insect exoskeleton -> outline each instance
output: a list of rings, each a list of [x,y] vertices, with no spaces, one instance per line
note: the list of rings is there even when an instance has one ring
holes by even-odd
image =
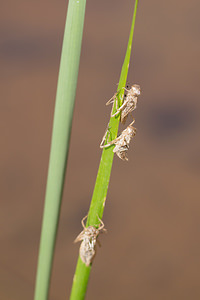
[[[82,241],[80,247],[79,252],[81,259],[85,264],[87,267],[92,263],[96,253],[96,243],[98,243],[100,245],[99,241],[97,239],[98,236],[101,231],[106,231],[106,229],[104,229],[104,224],[102,220],[100,219],[99,218],[100,223],[98,228],[93,227],[95,226],[90,226],[86,227],[84,223],[84,220],[88,217],[86,216],[82,219],[81,223],[83,227],[83,231],[78,235],[74,242]]]
[[[100,148],[105,148],[109,147],[114,144],[115,146],[113,150],[113,152],[117,154],[120,159],[128,161],[127,152],[128,151],[131,139],[135,136],[136,132],[136,128],[131,125],[136,121],[134,119],[133,122],[125,129],[122,132],[117,138],[111,141],[106,144],[104,144],[110,133],[109,132],[109,128],[107,128],[100,145]]]
[[[115,93],[113,97],[105,104],[108,105],[113,102],[113,106],[111,112],[111,117],[117,116],[121,111],[121,115],[120,120],[124,125],[128,116],[132,111],[136,109],[137,103],[137,99],[141,92],[140,86],[137,84],[133,84],[129,89],[129,85],[126,86],[123,100],[123,104],[119,107],[118,106],[118,98],[117,96],[119,92]],[[114,103],[116,107],[116,112],[114,113],[112,113],[114,107]]]

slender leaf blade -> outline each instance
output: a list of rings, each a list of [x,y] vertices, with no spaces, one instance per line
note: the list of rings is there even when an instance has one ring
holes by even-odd
[[[87,222],[86,226],[96,226],[100,223],[99,218],[102,218],[106,199],[107,193],[111,172],[114,154],[113,151],[114,146],[103,149],[102,155],[97,176],[90,207],[88,215]],[[90,273],[91,269],[91,266],[87,267],[81,260],[79,256],[74,278],[71,293],[70,300],[84,300],[87,288]],[[138,0],[136,0],[134,10],[128,44],[126,53],[124,61],[122,68],[119,82],[117,91],[119,91],[118,98],[121,105],[123,101],[124,88],[127,80],[128,71],[131,53],[132,44],[135,22],[138,3]],[[110,118],[109,124],[110,132],[110,136],[112,140],[116,138],[119,125],[120,117],[119,115],[113,118]]]

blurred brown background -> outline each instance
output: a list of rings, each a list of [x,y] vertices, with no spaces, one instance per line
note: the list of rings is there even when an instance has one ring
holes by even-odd
[[[100,237],[102,248],[98,251],[92,270],[87,299],[177,300],[200,299],[200,138],[199,134],[200,124],[200,65],[199,61],[200,45],[200,4],[198,0],[184,1],[139,1],[132,55],[128,80],[141,85],[142,91],[137,110],[134,114],[138,131],[129,151],[129,163],[124,162],[115,157],[103,221],[109,233]],[[1,226],[0,235],[0,299],[9,300],[33,299],[36,269],[45,191],[56,88],[66,11],[66,1],[29,1],[1,2],[0,35],[0,95],[0,134],[1,138],[0,159],[0,196],[1,200],[0,221]],[[72,242],[81,230],[80,220],[87,214],[101,154],[99,144],[108,121],[110,109],[104,104],[115,92],[126,49],[134,5],[134,1],[107,1],[87,1],[86,12],[76,102],[66,180],[54,264],[50,300],[63,300],[69,297],[79,246]]]

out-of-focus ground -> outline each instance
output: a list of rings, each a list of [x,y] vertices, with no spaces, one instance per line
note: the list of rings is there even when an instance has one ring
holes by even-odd
[[[128,81],[142,85],[142,95],[139,99],[138,107],[134,114],[138,131],[129,151],[129,162],[124,162],[115,157],[103,221],[109,233],[100,236],[102,247],[98,251],[92,270],[87,299],[104,300],[116,299],[157,300],[200,299],[200,100],[200,64],[199,60],[200,46],[200,2],[196,0],[186,1],[155,1],[140,1],[137,14],[132,56]],[[0,134],[1,138],[0,157],[0,197],[1,201],[0,218],[0,300],[22,300],[33,299],[34,287],[49,154],[55,96],[66,9],[66,1],[28,1],[20,0],[12,3],[4,1],[1,5],[0,32]],[[88,1],[86,11],[76,102],[66,180],[53,272],[50,300],[68,300],[77,258],[79,245],[72,242],[81,230],[80,220],[87,214],[101,154],[99,144],[108,121],[110,108],[104,105],[115,92],[126,49],[134,4],[131,0],[117,1]]]

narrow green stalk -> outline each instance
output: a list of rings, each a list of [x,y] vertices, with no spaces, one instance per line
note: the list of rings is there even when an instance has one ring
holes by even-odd
[[[92,199],[88,215],[87,226],[95,226],[99,224],[98,216],[102,218],[105,205],[106,198],[112,166],[114,153],[113,152],[114,145],[108,148],[104,148],[101,159],[98,172],[94,190]],[[72,289],[71,293],[70,300],[82,300],[85,298],[91,267],[92,266],[86,267],[79,257],[73,281]],[[124,89],[126,82],[127,78],[130,59],[132,43],[136,14],[137,10],[138,0],[136,0],[130,33],[126,54],[120,77],[118,88],[119,93],[118,97],[121,106],[123,99]],[[114,118],[110,118],[109,124],[110,132],[110,136],[112,140],[116,138],[119,124],[120,116]]]
[[[45,203],[42,228],[39,253],[34,300],[47,300],[48,298],[49,289],[55,243],[61,202],[62,196],[69,145],[74,104],[79,66],[82,37],[86,0],[69,0],[67,16],[63,42],[60,66],[57,89],[56,101],[53,128],[49,166],[46,191]]]

